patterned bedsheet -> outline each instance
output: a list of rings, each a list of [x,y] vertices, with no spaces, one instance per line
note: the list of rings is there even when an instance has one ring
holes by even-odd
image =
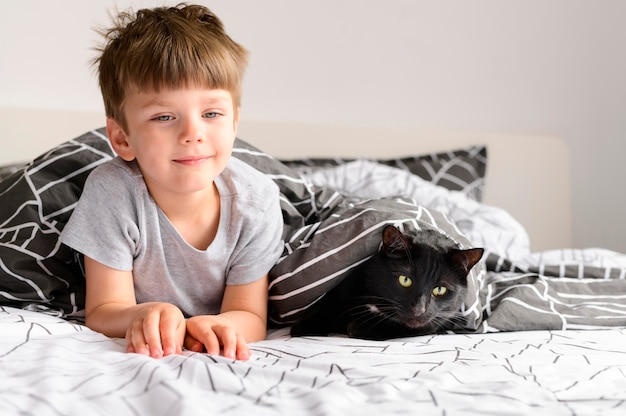
[[[388,341],[368,341],[336,337],[322,338],[290,338],[284,330],[274,331],[267,340],[252,345],[253,356],[248,362],[234,362],[223,358],[191,353],[157,360],[124,352],[122,340],[108,338],[85,327],[39,313],[4,307],[0,312],[0,414],[75,415],[294,415],[381,415],[404,414],[435,415],[526,415],[622,415],[626,409],[626,331],[619,329],[588,331],[542,331],[483,334],[426,336]]]

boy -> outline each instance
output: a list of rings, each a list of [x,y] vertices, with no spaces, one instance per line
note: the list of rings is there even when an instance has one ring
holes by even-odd
[[[246,343],[263,339],[266,333],[267,299],[267,274],[282,253],[282,218],[277,187],[271,180],[231,155],[238,122],[242,76],[247,62],[247,51],[226,35],[219,19],[203,6],[180,5],[120,14],[113,28],[103,33],[107,41],[95,63],[99,70],[99,81],[105,104],[107,134],[117,157],[95,169],[87,180],[82,196],[62,234],[61,241],[84,255],[86,280],[85,323],[91,328],[112,337],[126,337],[127,351],[158,357],[179,353],[185,348],[238,359],[246,359],[251,355]]]

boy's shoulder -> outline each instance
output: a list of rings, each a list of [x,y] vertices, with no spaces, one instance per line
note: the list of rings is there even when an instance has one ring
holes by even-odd
[[[232,156],[227,165],[219,177],[227,189],[229,193],[243,197],[257,198],[258,197],[267,197],[271,195],[278,194],[278,187],[270,177],[251,166],[245,162]],[[225,188],[219,191],[224,195]]]
[[[127,162],[118,156],[114,156],[113,158],[101,164],[94,169],[93,172],[98,172],[99,174],[120,175],[128,175],[132,177],[141,176],[141,173],[135,162]]]
[[[142,178],[141,172],[135,162],[127,162],[118,156],[116,156],[93,169],[89,176],[88,180],[93,181],[107,182],[112,181],[120,181],[128,183],[130,185],[136,183],[137,179]]]

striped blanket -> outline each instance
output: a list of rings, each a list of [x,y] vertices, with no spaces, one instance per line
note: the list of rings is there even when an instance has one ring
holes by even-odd
[[[466,330],[472,332],[488,332],[545,329],[589,329],[626,325],[626,255],[598,249],[575,250],[567,249],[530,254],[528,237],[521,225],[501,209],[484,205],[459,193],[433,185],[408,172],[368,161],[354,161],[336,166],[298,172],[240,141],[234,154],[272,177],[281,189],[286,241],[284,255],[270,273],[270,301],[272,322],[279,324],[289,324],[329,289],[335,286],[346,273],[373,253],[378,247],[382,226],[390,223],[411,229],[435,228],[453,239],[462,247],[480,246],[486,249],[485,261],[475,267],[470,276],[470,291],[465,303]]]

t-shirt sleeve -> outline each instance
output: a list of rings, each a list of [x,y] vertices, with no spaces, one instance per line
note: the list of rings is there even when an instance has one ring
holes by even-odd
[[[283,220],[278,188],[270,179],[263,192],[259,192],[259,197],[256,201],[263,201],[264,208],[251,216],[249,208],[243,215],[249,215],[246,219],[247,229],[241,234],[245,242],[236,252],[227,277],[227,284],[232,285],[250,283],[256,281],[268,273],[271,268],[275,265],[282,254],[284,246],[282,237],[283,227]],[[246,207],[242,207],[245,212]]]
[[[133,185],[132,178],[119,167],[109,162],[97,168],[91,173],[86,182],[81,196],[73,212],[60,237],[61,242],[81,253],[109,267],[120,270],[132,270],[134,256],[138,249],[139,241],[139,234],[136,202],[137,198],[133,197]]]

